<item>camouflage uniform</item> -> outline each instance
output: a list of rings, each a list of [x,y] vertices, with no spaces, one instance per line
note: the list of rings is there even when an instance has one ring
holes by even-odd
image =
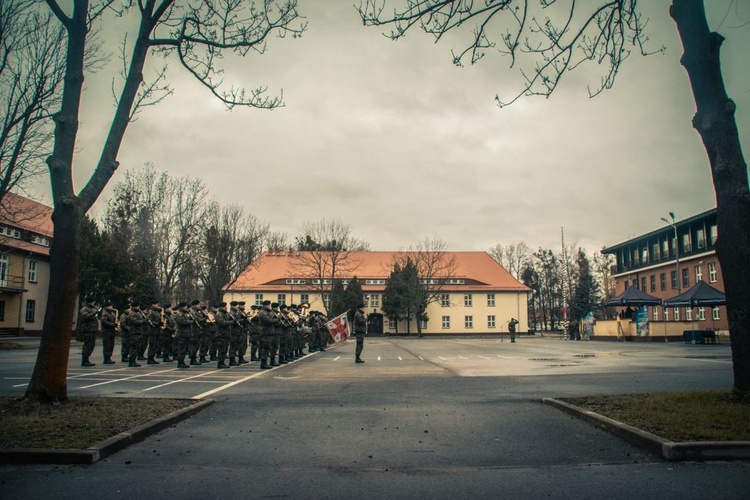
[[[194,300],[188,313],[193,321],[191,325],[190,334],[189,345],[188,349],[190,358],[190,365],[198,365],[202,364],[197,360],[200,346],[200,341],[203,329],[205,323],[204,318],[198,306],[199,302]]]
[[[238,313],[240,316],[240,334],[238,350],[238,363],[243,364],[249,363],[244,357],[248,349],[248,338],[250,327],[250,323],[245,308],[245,302],[241,300],[238,304]]]
[[[115,362],[111,359],[114,350],[116,330],[116,320],[115,313],[110,304],[103,309],[100,316],[102,331],[102,339],[104,364],[114,364]]]
[[[221,303],[219,309],[215,315],[215,319],[217,331],[216,337],[217,355],[217,368],[230,368],[224,363],[227,357],[230,339],[234,326],[235,320],[226,309],[226,303]],[[234,361],[232,358],[230,364]]]
[[[78,316],[80,340],[83,342],[82,353],[82,359],[81,366],[87,367],[96,365],[90,362],[89,358],[94,351],[96,334],[99,328],[98,321],[98,310],[95,306],[93,300],[87,300],[85,305],[81,309]]]
[[[169,304],[164,304],[163,313],[163,319],[161,329],[159,347],[164,362],[172,362],[171,357],[174,355],[172,342],[176,332],[176,326],[173,317],[173,313]]]
[[[190,368],[185,362],[185,357],[187,353],[194,323],[193,319],[189,312],[185,303],[180,303],[177,310],[172,315],[175,324],[176,330],[173,344],[173,348],[175,353],[175,358],[178,362],[178,368]]]
[[[161,324],[162,314],[161,309],[157,304],[153,304],[146,313],[147,317],[147,339],[148,347],[147,364],[160,364],[155,359],[159,346],[161,331]]]
[[[354,316],[354,331],[356,338],[355,362],[360,363],[364,363],[360,356],[362,352],[364,344],[364,340],[366,335],[366,330],[367,320],[363,310],[364,306],[363,305],[358,307],[358,309]]]
[[[259,335],[261,369],[267,369],[271,368],[269,359],[273,361],[272,354],[274,331],[278,323],[278,319],[272,311],[269,304],[264,304],[263,308],[259,310],[260,337]]]
[[[210,347],[214,340],[215,330],[209,321],[208,310],[206,304],[199,309],[201,317],[200,323],[201,321],[202,326],[199,344],[199,361],[202,363],[207,363],[209,355]]]
[[[130,334],[129,339],[129,367],[138,367],[142,366],[136,362],[138,358],[141,346],[143,336],[146,334],[147,320],[145,315],[139,308],[139,306],[134,303],[127,317],[127,326],[128,324]]]
[[[130,306],[127,306],[123,311],[120,317],[120,325],[121,347],[121,362],[129,362],[130,337],[130,328],[128,324],[128,317],[131,310]]]

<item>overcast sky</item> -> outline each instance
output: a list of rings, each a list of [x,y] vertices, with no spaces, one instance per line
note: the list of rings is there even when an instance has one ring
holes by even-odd
[[[487,250],[497,244],[524,242],[531,247],[560,248],[560,228],[564,227],[566,240],[594,251],[664,225],[659,219],[672,210],[679,220],[716,206],[705,150],[690,122],[695,110],[686,73],[679,63],[682,48],[668,13],[669,0],[643,1],[651,49],[666,45],[666,53],[643,58],[635,53],[625,62],[614,88],[590,100],[585,85],[597,82],[602,72],[593,65],[568,75],[551,98],[528,97],[500,110],[494,100],[495,94],[511,95],[522,82],[518,73],[508,69],[505,61],[494,57],[460,69],[451,64],[451,49],[462,48],[453,36],[437,44],[417,30],[396,43],[385,39],[377,28],[364,28],[350,0],[300,0],[300,12],[308,18],[308,30],[301,39],[271,39],[266,53],[228,64],[227,80],[249,87],[268,85],[270,93],[283,89],[286,107],[272,111],[237,108],[229,113],[175,63],[168,70],[175,94],[157,107],[146,109],[128,129],[119,159],[122,165],[109,186],[121,179],[125,170],[149,163],[173,176],[203,177],[215,200],[240,205],[275,229],[296,236],[305,222],[335,217],[350,225],[355,236],[370,243],[373,250],[399,250],[429,237],[441,238],[450,250]],[[738,105],[737,116],[745,153],[750,152],[750,56],[750,1],[709,0],[710,25],[728,38],[723,47],[723,69],[728,92]],[[111,114],[110,73],[103,71],[87,80],[88,99],[83,106],[76,179],[79,187],[89,177]],[[107,189],[95,208],[100,214],[110,193]]]

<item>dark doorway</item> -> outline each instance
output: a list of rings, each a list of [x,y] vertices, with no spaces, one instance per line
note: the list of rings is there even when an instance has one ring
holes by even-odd
[[[371,313],[368,317],[368,332],[372,334],[383,334],[383,314],[377,313]]]

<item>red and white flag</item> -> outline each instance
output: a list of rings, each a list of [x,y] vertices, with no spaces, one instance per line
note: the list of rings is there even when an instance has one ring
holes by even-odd
[[[350,325],[347,316],[346,312],[326,323],[326,325],[333,340],[336,343],[346,340],[351,334]]]

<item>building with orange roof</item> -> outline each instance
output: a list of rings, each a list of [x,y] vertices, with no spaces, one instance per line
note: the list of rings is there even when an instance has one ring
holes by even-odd
[[[41,333],[46,308],[49,280],[49,252],[53,231],[51,216],[52,208],[9,191],[0,204],[0,334],[18,335],[31,333],[36,334]]]
[[[429,280],[436,290],[436,300],[427,307],[428,322],[422,324],[422,333],[427,335],[454,334],[496,334],[507,332],[508,321],[513,317],[519,321],[519,332],[528,329],[527,302],[528,288],[517,280],[487,253],[466,251],[462,252],[441,252],[441,258],[453,264],[444,274]],[[289,304],[310,303],[311,309],[326,312],[333,279],[311,270],[316,252],[288,252],[267,252],[252,263],[233,281],[224,287],[224,300],[228,302],[236,300],[259,305],[265,300]],[[346,262],[340,265],[335,278],[346,285],[355,275],[361,285],[368,314],[382,317],[382,332],[371,332],[390,334],[410,332],[417,333],[415,321],[407,326],[404,321],[397,323],[383,315],[382,297],[395,262],[411,254],[418,259],[416,252],[346,252]]]

